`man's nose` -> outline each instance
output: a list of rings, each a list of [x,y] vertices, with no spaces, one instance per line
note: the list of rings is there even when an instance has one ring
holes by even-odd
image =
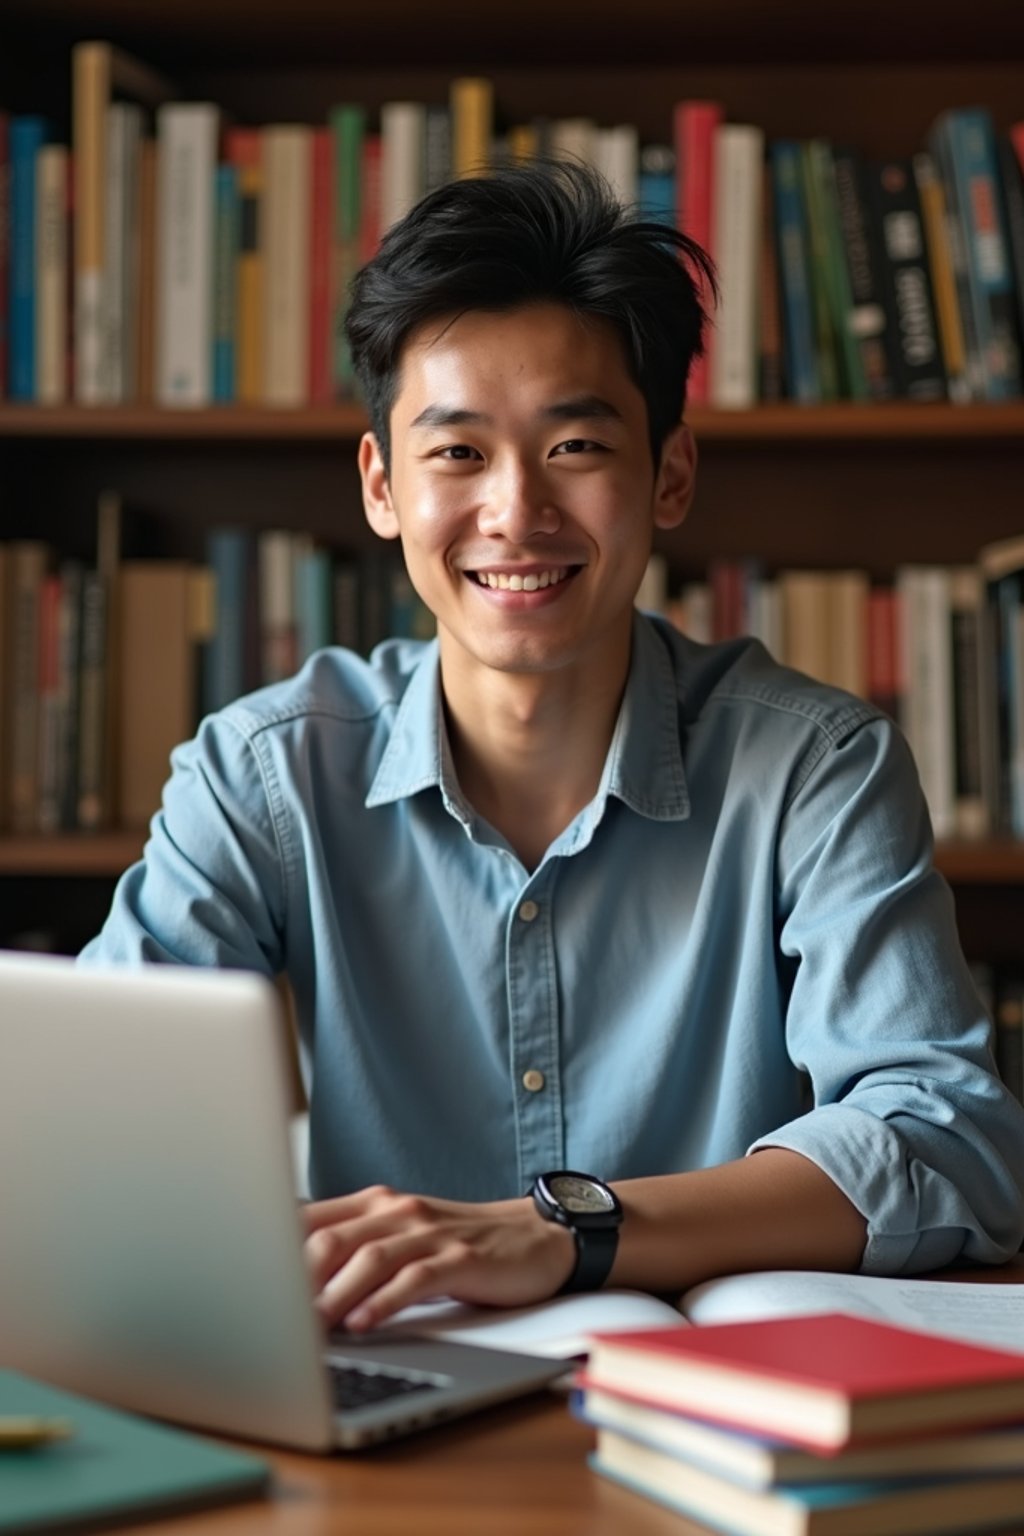
[[[508,543],[521,543],[535,535],[556,532],[561,522],[561,515],[548,477],[539,469],[518,460],[495,468],[478,516],[478,525],[482,533],[503,537]]]

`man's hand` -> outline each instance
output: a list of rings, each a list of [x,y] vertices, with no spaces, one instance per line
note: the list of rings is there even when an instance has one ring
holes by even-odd
[[[444,1296],[471,1304],[511,1307],[542,1301],[556,1294],[572,1272],[576,1259],[574,1238],[569,1231],[542,1218],[529,1198],[472,1204],[398,1193],[386,1187],[373,1187],[348,1196],[309,1204],[302,1211],[306,1231],[305,1254],[315,1288],[317,1309],[328,1328],[342,1324],[355,1332],[370,1329],[407,1305]]]

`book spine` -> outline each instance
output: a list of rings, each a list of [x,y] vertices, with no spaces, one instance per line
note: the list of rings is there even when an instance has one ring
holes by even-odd
[[[44,577],[39,589],[38,606],[38,644],[37,805],[34,830],[50,835],[58,829],[60,817],[59,783],[60,743],[60,708],[59,633],[61,594],[61,577],[52,573]]]
[[[491,164],[491,146],[493,134],[494,98],[492,81],[479,77],[460,77],[453,80],[450,90],[450,108],[452,127],[452,173],[455,178],[485,174]]]
[[[631,124],[621,124],[611,128],[598,129],[596,149],[596,167],[611,188],[619,204],[626,208],[634,207],[637,196],[637,177],[639,158],[639,138],[637,128]]]
[[[360,233],[362,222],[363,147],[366,131],[366,119],[363,107],[345,103],[334,108],[329,115],[329,126],[332,137],[334,178],[332,255],[333,275],[332,373],[334,395],[340,399],[349,398],[355,393],[355,382],[344,326],[350,299],[350,284],[360,264]]]
[[[284,530],[267,530],[258,537],[259,601],[262,666],[262,682],[270,683],[287,678],[296,670],[297,660],[294,561],[294,535]]]
[[[803,404],[821,401],[822,393],[814,335],[814,325],[810,283],[806,214],[801,177],[799,144],[781,140],[771,144],[770,151],[775,202],[776,237],[780,278],[786,384],[789,396]]]
[[[263,399],[277,406],[301,406],[306,402],[309,383],[309,340],[312,160],[312,130],[305,125],[271,125],[264,130],[265,197],[265,257],[264,366]]]
[[[73,145],[75,228],[74,251],[75,279],[75,399],[82,404],[96,404],[106,401],[103,295],[106,217],[105,212],[107,138],[106,115],[111,93],[112,50],[107,43],[83,41],[72,49]]]
[[[758,263],[761,244],[764,138],[760,128],[725,123],[718,128],[713,141],[715,193],[715,219],[714,248],[720,252],[719,271],[720,294],[716,337],[710,363],[709,395],[712,405],[728,408],[748,408],[757,401],[759,352],[757,315]]]
[[[676,224],[676,187],[675,154],[670,145],[659,144],[644,147],[640,150],[637,181],[637,200],[642,217],[674,228]]]
[[[307,538],[295,551],[294,570],[296,622],[297,664],[301,664],[316,652],[331,644],[333,632],[332,595],[332,562],[330,552]]]
[[[433,105],[426,108],[424,151],[424,191],[429,192],[435,190],[449,181],[452,176],[452,131],[450,110],[446,107]]]
[[[972,285],[967,232],[967,211],[964,205],[965,190],[961,185],[955,148],[951,113],[943,113],[936,121],[929,136],[929,149],[942,184],[945,199],[947,239],[963,333],[966,373],[965,398],[982,401],[988,393],[977,307]]]
[[[834,148],[833,155],[835,195],[850,302],[846,331],[858,356],[866,397],[875,400],[889,399],[895,394],[895,386],[882,275],[883,255],[879,230],[874,219],[867,189],[864,161],[858,150],[846,146]]]
[[[984,598],[981,574],[975,566],[953,568],[949,578],[952,671],[955,823],[957,836],[968,839],[986,836],[988,828],[982,755],[984,730],[981,705],[981,685],[983,657],[981,613]]]
[[[11,253],[9,327],[10,349],[10,398],[27,402],[36,400],[37,221],[37,159],[45,140],[45,124],[39,116],[12,117],[10,127],[11,184]]]
[[[313,404],[329,404],[333,397],[332,352],[332,335],[334,300],[332,289],[333,274],[332,235],[334,218],[332,204],[334,191],[333,142],[329,128],[314,130],[312,149],[310,315],[308,397]]]
[[[868,596],[867,634],[868,660],[867,695],[871,703],[895,720],[899,718],[901,709],[900,692],[900,666],[898,650],[898,608],[897,595],[893,586],[887,583],[873,586]]]
[[[954,756],[952,652],[948,572],[943,567],[903,567],[896,575],[902,603],[901,646],[903,651],[902,670],[906,682],[905,709],[901,722],[915,758],[936,837],[949,837],[955,834]]]
[[[714,247],[715,211],[714,137],[725,117],[723,105],[717,101],[686,99],[676,104],[673,117],[677,186],[677,226],[717,262],[721,254]],[[706,335],[704,356],[693,359],[687,383],[687,399],[694,404],[707,403],[710,392],[710,368],[715,345],[714,328],[710,325]],[[711,297],[701,273],[696,271],[692,274],[698,285],[699,297],[706,310],[710,307]]]
[[[214,278],[215,176],[218,133],[218,109],[210,103],[172,103],[161,107],[156,118],[159,144],[158,229],[158,262],[157,401],[165,406],[202,407],[212,400],[211,346]]]
[[[840,207],[835,158],[831,145],[826,140],[814,139],[808,145],[809,162],[822,219],[825,253],[824,285],[831,315],[841,381],[840,390],[848,399],[865,400],[869,398],[867,379],[862,361],[860,340],[856,326],[853,297]]]
[[[212,574],[214,586],[215,621],[211,638],[203,653],[202,695],[204,712],[212,714],[243,694],[247,687],[246,663],[247,586],[249,577],[252,539],[248,531],[240,528],[211,529],[206,542],[206,563]]]
[[[77,771],[77,825],[84,830],[98,830],[110,825],[111,800],[108,725],[109,669],[113,661],[108,640],[110,629],[109,583],[99,571],[88,570],[83,577],[82,594],[79,731]]]
[[[998,140],[999,179],[1003,193],[1005,224],[1015,303],[1018,337],[1024,347],[1024,170],[1018,161],[1011,137],[1002,134]]]
[[[383,235],[397,222],[404,217],[421,197],[425,188],[425,147],[426,109],[422,103],[408,101],[384,103],[381,110],[382,176],[381,189],[381,231]]]
[[[144,139],[140,145],[139,158],[138,215],[138,275],[135,332],[136,341],[135,370],[136,399],[148,404],[154,397],[155,373],[156,290],[155,285],[156,261],[157,146],[154,140]]]
[[[1016,329],[1015,298],[1000,191],[994,129],[990,114],[982,109],[956,110],[949,115],[952,155],[966,239],[968,272],[987,398],[996,400],[1020,396],[1022,385],[1020,347]]]
[[[950,230],[944,189],[931,153],[921,152],[913,157],[913,169],[919,197],[943,360],[950,399],[962,403],[970,401],[971,393],[966,346],[950,241]]]
[[[36,398],[42,404],[61,404],[67,397],[68,193],[68,152],[64,146],[47,145],[40,150],[37,160],[37,215]]]
[[[821,199],[811,141],[800,144],[800,169],[806,213],[809,258],[809,282],[813,322],[813,330],[822,399],[829,401],[839,397],[840,385],[837,338],[828,289],[828,238],[826,230],[826,211]]]
[[[920,205],[911,158],[884,162],[873,167],[873,188],[885,257],[885,290],[890,325],[897,343],[897,386],[900,394],[918,400],[946,399],[947,387],[940,346]]]
[[[80,675],[82,598],[84,568],[79,561],[70,560],[63,563],[61,569],[61,598],[59,620],[59,684],[61,719],[57,783],[58,823],[61,830],[74,831],[78,823],[77,789],[78,744],[80,725]]]
[[[9,793],[11,827],[17,834],[37,831],[38,787],[40,604],[48,559],[47,547],[39,541],[17,541],[12,546],[11,612]]]
[[[359,264],[365,264],[374,258],[379,248],[381,236],[382,146],[380,134],[366,134],[362,146],[361,173],[362,186],[360,227],[358,240]]]
[[[238,271],[240,208],[237,167],[228,162],[217,166],[215,181],[215,231],[212,376],[214,402],[229,403],[235,398],[237,315],[238,311],[236,287]]]
[[[138,202],[142,125],[141,109],[131,103],[113,103],[107,110],[107,124],[105,258],[103,284],[104,373],[106,396],[111,402],[122,402],[135,398],[137,387],[135,317],[137,298],[139,249],[139,213]]]
[[[240,204],[236,288],[236,367],[233,397],[247,404],[260,403],[263,392],[264,259],[262,242],[264,178],[261,134],[259,130],[232,128],[225,133],[225,158],[237,171]]]

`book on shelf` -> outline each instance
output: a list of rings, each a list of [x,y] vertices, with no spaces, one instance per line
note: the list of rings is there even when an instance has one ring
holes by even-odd
[[[806,213],[802,182],[800,147],[795,141],[779,140],[770,145],[783,328],[785,377],[788,396],[801,403],[816,403],[822,398],[811,291],[810,256]]]
[[[723,122],[712,138],[712,172],[715,184],[713,248],[718,252],[719,301],[715,319],[715,340],[711,351],[708,396],[711,405],[727,408],[749,408],[757,402],[759,385],[758,266],[762,242],[762,212],[764,136],[758,127]]]
[[[9,301],[9,394],[12,401],[33,402],[37,396],[37,267],[38,245],[37,207],[37,159],[46,141],[48,129],[46,121],[38,114],[11,116],[9,130],[11,231],[10,236]]]
[[[264,265],[262,232],[264,217],[264,178],[261,134],[258,129],[231,126],[225,131],[224,150],[226,162],[236,171],[239,202],[238,246],[234,287],[235,309],[235,367],[233,399],[252,405],[263,399]]]
[[[49,144],[40,148],[36,157],[36,230],[35,397],[41,404],[56,405],[65,402],[68,386],[68,320],[67,315],[69,244],[69,157],[65,145]]]
[[[719,101],[687,99],[676,104],[673,115],[673,136],[676,164],[676,205],[678,226],[716,262],[719,256],[714,244],[716,222],[715,199],[715,136],[725,117],[724,107]],[[712,297],[701,274],[695,271],[699,295],[711,321],[706,331],[704,355],[693,359],[687,387],[688,399],[694,404],[704,404],[709,400],[711,363],[715,346],[715,335]]]
[[[172,102],[161,107],[157,114],[158,158],[157,367],[156,398],[161,405],[177,407],[202,407],[212,402],[212,353],[215,238],[215,171],[220,115],[214,103]]]
[[[898,394],[914,400],[939,400],[947,397],[947,383],[943,362],[920,200],[912,158],[888,160],[873,167],[871,185],[879,223],[883,256],[883,292],[887,310],[887,325],[893,340],[892,356]]]
[[[848,292],[845,326],[849,345],[863,383],[863,396],[877,402],[892,398],[896,392],[892,351],[894,342],[887,318],[883,284],[884,251],[870,201],[867,162],[859,150],[853,145],[837,145],[831,149],[838,228],[841,240],[841,260],[845,269]]]

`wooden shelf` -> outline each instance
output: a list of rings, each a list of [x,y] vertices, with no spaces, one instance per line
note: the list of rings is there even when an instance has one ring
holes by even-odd
[[[147,834],[142,828],[89,834],[43,835],[0,835],[0,876],[88,876],[115,877],[140,857]]]
[[[740,411],[694,409],[688,417],[700,441],[711,443],[862,443],[867,444],[934,443],[936,447],[1001,441],[1019,446],[1024,442],[1024,401],[964,406],[899,402],[882,405],[845,403],[817,406],[778,403]],[[176,440],[186,442],[352,442],[368,427],[362,407],[350,404],[295,409],[233,406],[186,410],[142,406],[62,407],[4,404],[0,408],[0,439]]]
[[[143,828],[91,834],[0,836],[0,876],[92,876],[115,877],[140,857],[147,835]],[[949,881],[957,885],[1024,885],[1024,841],[994,839],[975,842],[950,842],[938,845],[935,863]]]

